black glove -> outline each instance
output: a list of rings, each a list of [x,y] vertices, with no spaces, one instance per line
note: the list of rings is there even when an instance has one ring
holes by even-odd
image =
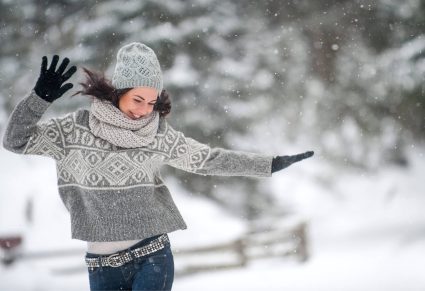
[[[314,155],[314,151],[309,151],[304,153],[295,155],[287,156],[277,156],[273,158],[272,163],[272,173],[283,169],[289,166],[294,163],[310,157]]]
[[[47,69],[47,57],[43,55],[41,68],[40,75],[35,85],[34,90],[38,96],[45,100],[45,101],[52,102],[59,98],[67,91],[73,87],[73,84],[69,83],[62,86],[62,84],[72,76],[77,70],[76,66],[72,66],[64,75],[63,73],[70,61],[67,57],[62,62],[57,71],[55,71],[59,59],[59,55],[54,55],[49,69]]]

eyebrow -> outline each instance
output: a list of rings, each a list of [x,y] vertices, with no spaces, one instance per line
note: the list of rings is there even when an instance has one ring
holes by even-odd
[[[146,99],[139,95],[133,95],[139,97],[144,100]],[[157,99],[153,99],[155,100],[151,100],[153,101],[157,101]]]

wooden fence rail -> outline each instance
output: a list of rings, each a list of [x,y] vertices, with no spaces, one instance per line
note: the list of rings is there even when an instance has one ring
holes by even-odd
[[[231,242],[200,247],[178,248],[173,248],[173,255],[178,258],[175,261],[175,276],[183,276],[200,272],[245,267],[251,260],[273,257],[292,257],[300,262],[305,262],[309,257],[307,244],[306,229],[306,222],[301,222],[289,227],[269,228],[266,230],[252,230],[241,237]],[[25,253],[20,250],[20,245],[23,239],[18,236],[6,238],[0,238],[0,262],[6,266],[13,264],[15,261],[54,258],[65,256],[79,256],[84,255],[85,250],[69,250],[49,251]],[[57,274],[68,274],[86,271],[86,268],[82,259],[82,265],[65,267],[59,266],[51,271]]]

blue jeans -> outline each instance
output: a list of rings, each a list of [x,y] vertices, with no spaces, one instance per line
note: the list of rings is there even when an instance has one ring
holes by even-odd
[[[174,278],[174,264],[173,255],[170,247],[170,243],[167,242],[164,248],[148,255],[137,258],[119,267],[104,266],[92,268],[88,268],[88,272],[90,287],[90,291],[99,290],[142,290],[146,291],[161,290],[171,290]],[[135,249],[148,243],[159,236],[157,235],[143,240],[128,249]],[[86,258],[97,258],[102,255],[86,253]]]

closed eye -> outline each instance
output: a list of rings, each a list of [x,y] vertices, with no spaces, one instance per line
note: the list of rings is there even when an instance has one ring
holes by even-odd
[[[133,99],[135,102],[139,103],[143,102],[138,99]],[[148,105],[153,106],[155,105],[155,103],[153,104],[149,103]]]

